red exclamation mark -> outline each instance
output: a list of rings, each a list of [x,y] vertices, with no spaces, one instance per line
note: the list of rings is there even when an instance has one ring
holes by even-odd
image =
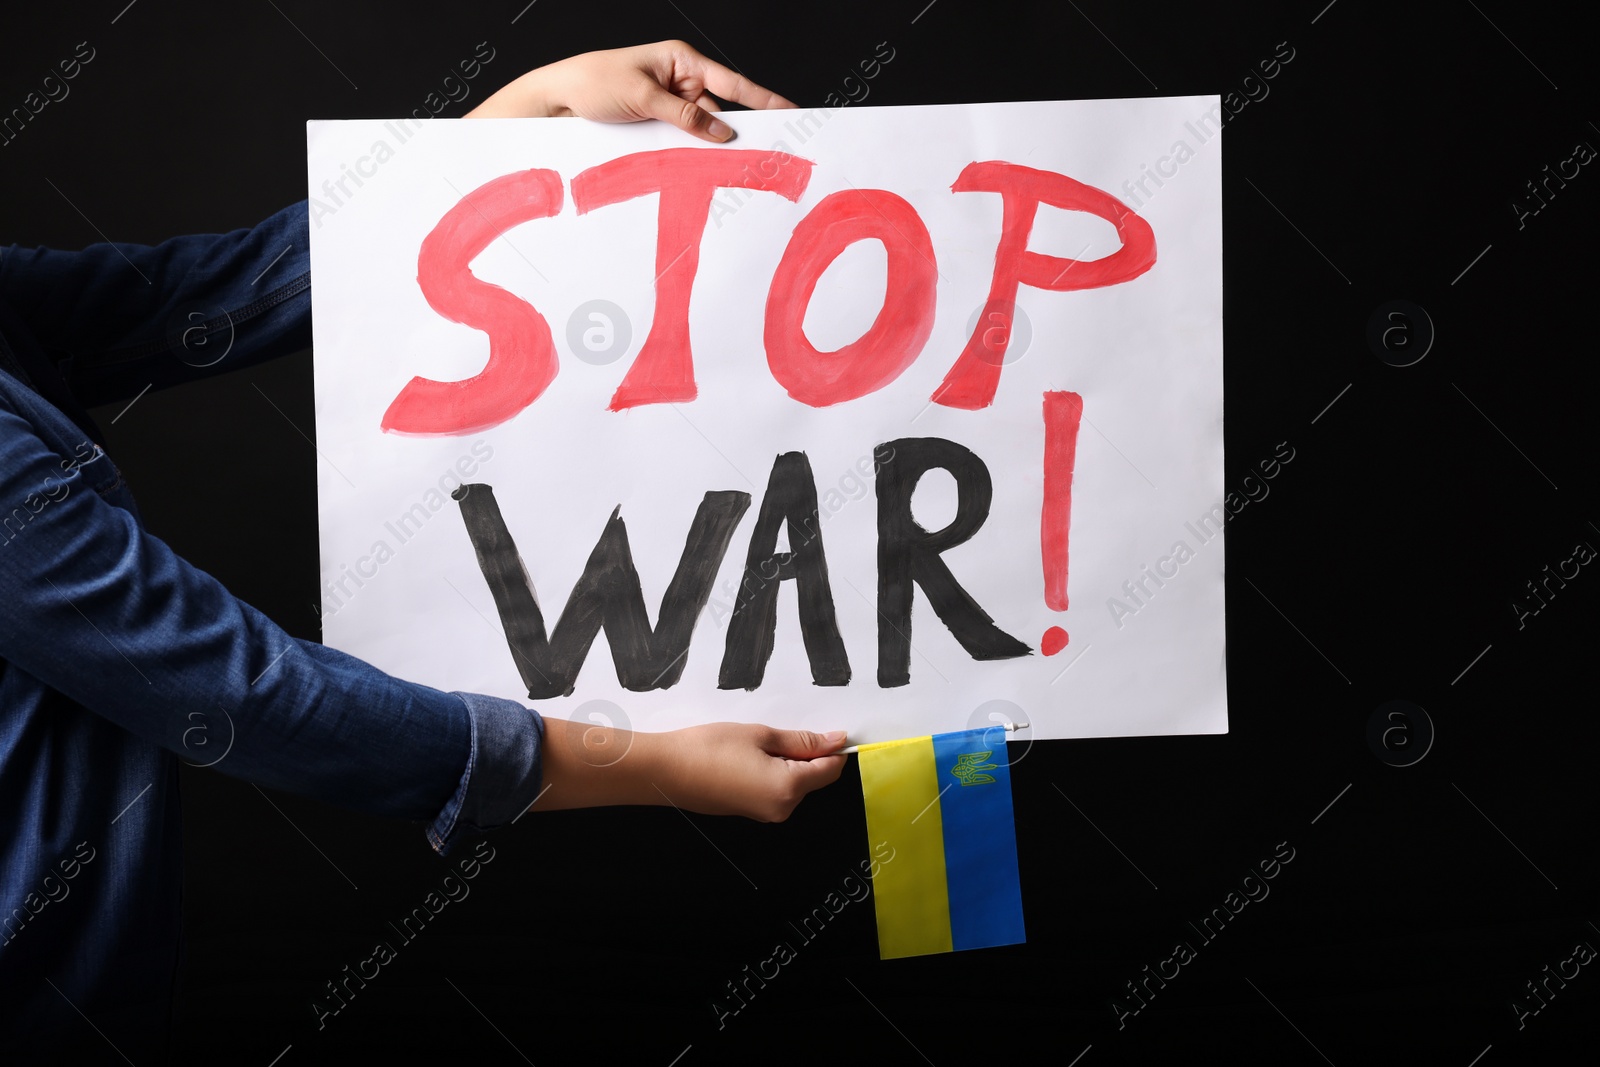
[[[1071,514],[1072,486],[1076,446],[1083,404],[1081,395],[1066,391],[1046,391],[1044,395],[1045,444],[1043,478],[1043,504],[1041,518],[1041,543],[1046,604],[1052,611],[1065,611],[1068,607],[1069,534]],[[1054,655],[1066,647],[1069,639],[1066,630],[1053,625],[1043,635],[1040,648],[1046,656]]]

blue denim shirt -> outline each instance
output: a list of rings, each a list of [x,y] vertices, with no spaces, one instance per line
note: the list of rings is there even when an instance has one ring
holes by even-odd
[[[30,1031],[53,1042],[91,1034],[89,1022],[126,1053],[162,1045],[170,1016],[179,948],[181,863],[176,756],[200,763],[231,741],[219,772],[382,816],[426,821],[428,842],[442,855],[463,838],[508,822],[529,806],[540,787],[543,720],[518,702],[410,684],[321,644],[295,639],[146,531],[117,467],[83,408],[200,376],[224,344],[233,346],[213,369],[226,370],[310,346],[308,208],[301,202],[248,230],[173,239],[156,247],[101,243],[77,252],[11,247],[0,252],[0,812],[0,1039],[9,1059],[19,1034]],[[197,729],[211,747],[195,746]]]

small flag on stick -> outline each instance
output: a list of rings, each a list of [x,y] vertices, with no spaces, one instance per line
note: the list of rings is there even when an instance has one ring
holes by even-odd
[[[893,848],[894,862],[882,865],[873,879],[880,957],[884,959],[1021,943],[1025,941],[1008,762],[1003,731],[990,727],[859,746],[859,757],[869,839],[874,846],[883,841]]]

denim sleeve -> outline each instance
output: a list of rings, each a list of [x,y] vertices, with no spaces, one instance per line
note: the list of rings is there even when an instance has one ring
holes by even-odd
[[[76,252],[13,245],[0,251],[0,298],[8,299],[87,407],[112,402],[151,386],[159,388],[311,347],[310,251],[307,206],[303,201],[279,211],[256,226],[224,233],[177,237],[153,246],[127,243],[96,243]]]
[[[468,836],[512,820],[530,805],[540,787],[543,719],[515,701],[439,690],[395,678],[345,653],[291,636],[142,528],[132,513],[102,498],[120,477],[104,452],[75,465],[56,455],[12,402],[0,397],[0,605],[0,657],[7,670],[21,670],[135,736],[233,776],[369,813],[430,822],[427,839],[441,853]],[[198,727],[208,747],[193,747]]]

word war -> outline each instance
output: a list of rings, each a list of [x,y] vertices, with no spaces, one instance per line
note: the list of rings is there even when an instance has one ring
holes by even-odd
[[[470,483],[452,492],[530,699],[571,695],[594,638],[604,629],[621,686],[636,692],[672,687],[684,674],[694,623],[705,608],[736,528],[753,502],[750,493],[722,490],[705,492],[690,526],[680,558],[652,628],[620,506],[613,510],[554,626],[550,628],[491,485]],[[898,439],[875,447],[877,514],[877,684],[886,689],[910,684],[913,589],[919,587],[936,615],[974,661],[1000,660],[1032,655],[1031,647],[1004,631],[960,583],[941,554],[974,538],[987,520],[994,488],[989,468],[973,451],[951,440],[928,437]],[[796,450],[776,456],[753,529],[719,667],[718,688],[753,691],[761,685],[774,647],[780,586],[794,582],[800,627],[813,685],[847,686],[854,676],[837,619],[821,528],[816,482],[807,454]],[[1075,393],[1046,393],[1046,498],[1041,528],[1048,607],[1066,610],[1071,465],[1082,401]],[[955,515],[942,529],[927,531],[912,517],[911,498],[922,476],[934,468],[949,472],[958,487]],[[1067,645],[1066,631],[1052,626],[1041,643],[1047,656]],[[788,551],[778,550],[780,534],[787,534]]]

